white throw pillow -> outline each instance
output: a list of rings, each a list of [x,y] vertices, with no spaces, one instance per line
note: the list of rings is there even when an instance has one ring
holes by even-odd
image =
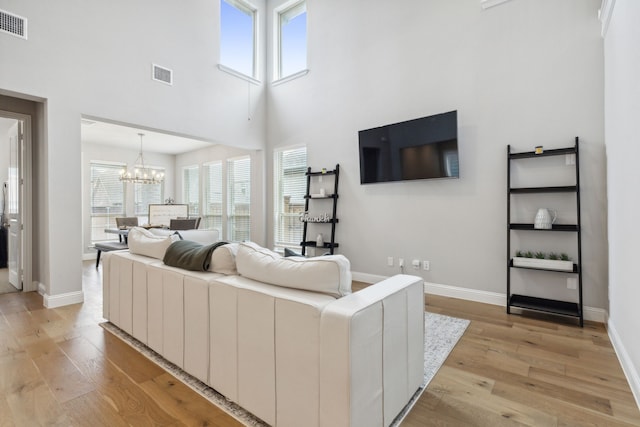
[[[246,277],[269,284],[327,294],[338,298],[351,293],[351,278],[350,263],[348,259],[342,255],[332,255],[309,258],[299,257],[285,257],[251,242],[239,243],[238,252],[236,256],[236,267],[239,274]]]
[[[179,240],[179,235],[157,236],[145,229],[140,227],[135,227],[130,229],[128,235],[128,243],[129,251],[134,254],[144,255],[150,257],[162,260],[169,245],[173,242]]]
[[[238,249],[238,243],[230,243],[216,248],[213,252],[211,258],[211,263],[208,271],[228,275],[237,275],[236,262],[236,256]]]

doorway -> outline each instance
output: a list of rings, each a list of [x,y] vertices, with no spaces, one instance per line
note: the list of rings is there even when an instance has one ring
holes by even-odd
[[[3,116],[0,112],[0,150],[3,154],[0,158],[0,184],[2,192],[0,196],[0,294],[4,293],[21,291],[23,287],[23,231],[22,204],[23,172],[24,134],[25,124],[24,120]]]

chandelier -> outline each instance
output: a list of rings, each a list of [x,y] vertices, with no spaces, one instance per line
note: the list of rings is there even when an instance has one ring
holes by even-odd
[[[142,147],[142,141],[144,134],[139,132],[140,140],[140,151],[133,165],[133,171],[123,169],[120,174],[120,180],[124,182],[146,184],[156,184],[161,183],[164,179],[164,173],[160,173],[153,169],[145,166]]]

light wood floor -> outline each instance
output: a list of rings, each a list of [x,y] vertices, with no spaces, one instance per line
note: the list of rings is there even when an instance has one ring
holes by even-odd
[[[504,308],[428,295],[427,307],[430,311],[470,319],[471,325],[402,426],[499,426],[503,425],[562,426],[640,426],[640,414],[602,325],[587,322],[584,329],[526,317],[505,315]],[[155,365],[101,328],[101,295],[100,272],[95,270],[93,262],[86,261],[84,271],[85,303],[51,310],[42,308],[42,297],[35,293],[14,293],[0,296],[0,426],[132,426],[161,425],[236,426],[237,422]]]

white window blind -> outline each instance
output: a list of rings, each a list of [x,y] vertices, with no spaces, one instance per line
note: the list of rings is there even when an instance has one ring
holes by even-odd
[[[256,78],[256,9],[248,3],[241,0],[220,0],[220,63],[223,65],[252,78]]]
[[[232,241],[241,241],[250,240],[250,228],[251,224],[250,215],[250,207],[251,190],[250,186],[251,170],[251,162],[249,156],[227,160],[227,202],[228,239]]]
[[[278,37],[277,49],[276,54],[278,67],[276,71],[277,78],[283,78],[304,70],[307,68],[307,14],[306,1],[300,1],[289,6],[282,10],[277,12]]]
[[[135,183],[133,184],[134,196],[134,215],[139,218],[139,224],[144,224],[148,223],[148,204],[163,204],[164,182],[155,184],[145,184]],[[155,168],[156,173],[165,173],[164,169]]]
[[[194,165],[183,168],[183,203],[188,204],[189,210],[189,216],[199,216],[199,165]]]
[[[90,164],[91,186],[90,204],[91,214],[91,242],[108,240],[113,238],[113,235],[109,235],[103,231],[106,228],[116,228],[115,217],[125,215],[125,190],[124,183],[120,181],[120,174],[125,165],[121,164],[112,164],[96,162],[91,161]]]
[[[222,236],[223,193],[222,166],[222,161],[207,163],[203,165],[204,183],[204,199],[202,224],[200,228],[209,229],[216,229],[220,231],[220,235]]]
[[[302,240],[303,224],[299,219],[300,215],[304,210],[305,205],[307,160],[306,147],[277,150],[274,154],[274,242],[276,249],[291,248],[299,248]]]

